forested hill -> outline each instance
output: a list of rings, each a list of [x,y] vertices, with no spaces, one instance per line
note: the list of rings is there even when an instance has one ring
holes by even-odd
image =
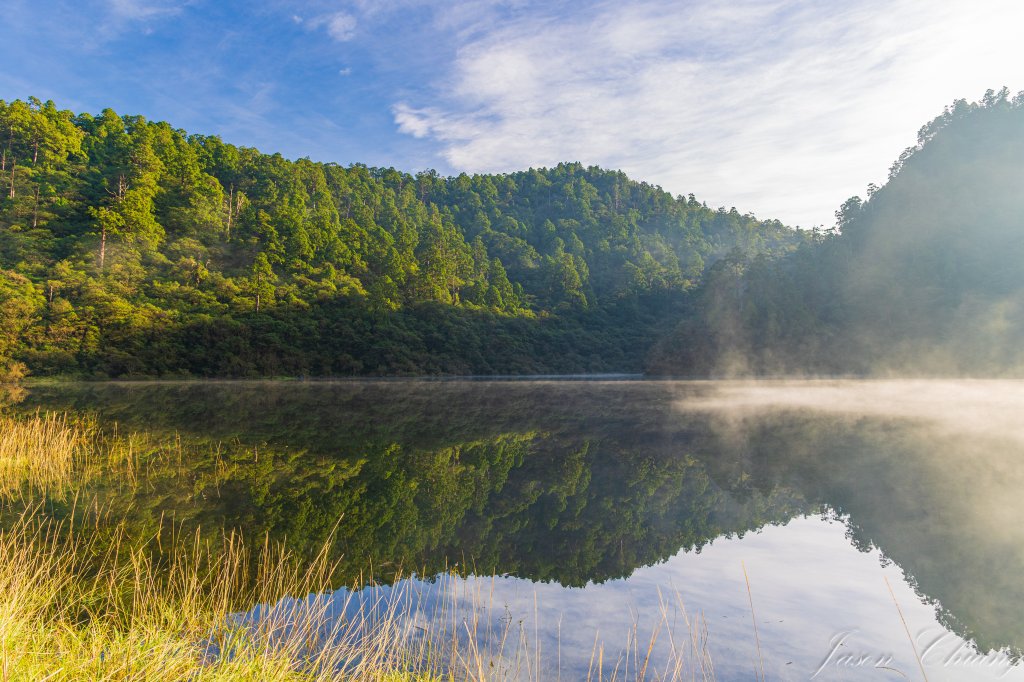
[[[888,182],[881,188],[870,187],[868,199],[850,198],[837,213],[839,232],[824,235],[783,258],[725,259],[712,268],[694,299],[693,312],[653,350],[648,369],[660,373],[776,373],[958,375],[1024,375],[1024,92],[1012,98],[1005,88],[974,104],[960,99],[920,131],[917,142],[893,164]]]
[[[639,371],[651,342],[681,316],[684,296],[717,259],[786,251],[802,240],[799,232],[731,210],[711,210],[693,197],[681,198],[616,172],[570,164],[509,174],[454,177],[287,159],[105,109],[99,116],[78,115],[32,99],[0,104],[0,365],[14,372],[24,363],[32,373],[89,376],[226,376]]]

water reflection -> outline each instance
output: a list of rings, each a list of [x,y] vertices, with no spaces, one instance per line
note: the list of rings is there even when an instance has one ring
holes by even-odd
[[[99,497],[110,518],[126,518],[137,538],[151,537],[171,517],[178,532],[200,528],[211,534],[230,527],[284,541],[296,552],[314,554],[329,538],[340,561],[337,585],[350,585],[371,569],[385,583],[404,569],[431,575],[450,568],[479,575],[498,574],[496,597],[527,623],[535,610],[545,637],[561,636],[561,652],[593,650],[594,627],[573,627],[571,647],[554,623],[601,624],[606,640],[625,641],[608,630],[653,627],[660,617],[656,586],[704,612],[720,679],[746,679],[755,653],[740,560],[749,567],[770,677],[804,679],[838,636],[843,647],[892,656],[896,667],[913,677],[917,665],[882,576],[888,576],[915,630],[916,646],[933,657],[970,639],[984,652],[1024,647],[1024,590],[1016,576],[1024,565],[1024,532],[1017,520],[1024,472],[1016,420],[1024,399],[1018,384],[915,382],[729,384],[620,381],[616,382],[400,382],[75,385],[35,387],[20,409],[68,409],[94,413],[123,436],[136,433],[131,477],[108,469],[85,478],[85,494]],[[56,496],[47,503],[54,516],[70,512]],[[942,679],[980,679],[975,675],[945,672]]]
[[[937,604],[944,625],[978,642],[983,651],[1009,646],[1019,651],[1024,642],[1024,586],[1017,576],[1024,565],[1024,528],[1017,520],[1024,509],[1024,430],[1018,417],[1024,407],[1024,385],[1019,382],[815,382],[728,386],[711,400],[692,400],[680,409],[707,409],[760,465],[756,478],[796,487],[807,499],[825,503],[847,517],[851,540],[862,549],[874,546],[902,568],[923,597]]]
[[[616,671],[626,680],[637,665],[646,665],[650,679],[758,680],[762,664],[768,680],[920,679],[918,663],[902,624],[901,611],[931,680],[1024,679],[1005,654],[978,656],[969,642],[949,632],[936,620],[934,608],[918,599],[896,565],[884,563],[879,551],[859,552],[847,541],[842,522],[807,516],[748,537],[717,540],[700,554],[683,552],[661,564],[639,568],[631,577],[573,589],[507,576],[458,578],[446,574],[430,581],[409,578],[396,584],[310,597],[308,602],[320,603],[334,619],[392,610],[404,614],[399,621],[410,639],[418,641],[429,636],[446,641],[459,638],[466,657],[481,651],[485,669],[500,668],[511,679],[596,679],[599,666],[606,678]],[[754,634],[743,565],[749,573],[760,641],[760,659]],[[896,608],[884,580],[891,582],[900,610]],[[292,615],[295,604],[285,604],[278,615]],[[474,632],[475,649],[470,647],[467,628]],[[249,617],[268,617],[265,607]]]

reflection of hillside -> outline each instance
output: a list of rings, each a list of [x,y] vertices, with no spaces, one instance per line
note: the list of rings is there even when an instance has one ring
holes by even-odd
[[[337,525],[335,551],[342,559],[342,579],[349,580],[369,564],[385,574],[399,566],[432,572],[452,564],[574,585],[628,575],[637,567],[666,559],[682,549],[697,549],[715,538],[787,520],[802,508],[784,491],[750,492],[735,496],[709,475],[700,452],[704,429],[698,423],[666,426],[672,389],[666,385],[627,383],[355,383],[331,384],[185,384],[93,385],[35,389],[25,406],[98,412],[106,422],[117,420],[121,434],[144,430],[148,443],[135,448],[145,454],[138,485],[127,485],[109,471],[93,479],[87,494],[98,494],[113,518],[128,517],[140,538],[153,535],[161,517],[174,519],[180,528],[241,528],[251,536],[267,533],[302,553],[314,553]],[[178,433],[182,454],[166,449]]]
[[[1024,480],[1024,465],[1020,461],[1020,443],[994,434],[987,437],[954,433],[922,421],[772,411],[716,420],[724,451],[742,452],[762,487],[784,486],[798,491],[805,500],[826,505],[846,517],[851,539],[860,547],[875,546],[900,567],[922,597],[937,603],[939,619],[951,630],[976,641],[982,651],[1007,647],[1017,651],[1024,649],[1024,586],[1019,577],[1024,565],[1024,529],[1018,521]]]
[[[1020,444],[975,432],[968,438],[912,420],[763,409],[738,416],[720,412],[679,412],[678,397],[713,393],[714,385],[647,382],[355,382],[334,384],[151,384],[36,387],[20,409],[44,407],[96,412],[119,423],[119,433],[145,432],[136,487],[113,475],[94,476],[87,490],[102,497],[112,518],[127,517],[138,538],[153,535],[163,514],[185,528],[242,528],[250,537],[268,534],[304,554],[314,553],[340,520],[335,547],[346,583],[369,563],[386,576],[400,565],[430,573],[452,564],[574,585],[628,575],[637,568],[701,546],[724,534],[740,533],[828,506],[847,516],[852,540],[862,546],[875,545],[901,566],[924,597],[937,601],[945,624],[986,648],[1024,647],[1024,588],[1016,578],[1024,563],[1024,529],[1016,521],[1024,469],[1015,462]],[[181,453],[166,447],[180,433]]]
[[[34,388],[21,409],[54,408],[96,412],[119,423],[119,433],[145,432],[137,487],[111,475],[94,476],[87,490],[103,498],[111,518],[128,517],[138,538],[153,535],[163,514],[185,528],[241,528],[252,537],[268,534],[304,554],[315,552],[341,519],[335,546],[346,582],[371,563],[379,575],[413,567],[430,573],[453,563],[571,585],[629,575],[634,569],[701,546],[721,535],[742,532],[828,506],[847,516],[852,539],[862,546],[875,545],[901,566],[924,597],[938,601],[946,624],[986,648],[1024,645],[1024,589],[1016,578],[1024,563],[1024,531],[1015,519],[1024,472],[1014,461],[1015,444],[981,436],[954,436],[913,421],[763,410],[742,416],[674,410],[679,395],[709,395],[713,385],[646,382],[356,382],[329,384],[100,384]],[[166,449],[179,433],[181,454]]]
[[[332,454],[345,451],[350,444],[385,439],[427,447],[455,441],[476,440],[480,435],[520,430],[553,430],[560,426],[605,433],[633,432],[656,438],[669,415],[667,402],[674,396],[670,385],[644,382],[504,382],[354,381],[350,382],[223,382],[84,384],[34,387],[25,405],[62,406],[80,411],[101,411],[104,417],[137,429],[187,433],[213,439],[252,442],[301,443],[304,448]]]

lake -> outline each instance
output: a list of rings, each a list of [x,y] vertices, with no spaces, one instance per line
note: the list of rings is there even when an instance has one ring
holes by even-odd
[[[494,665],[510,678],[567,680],[654,673],[724,680],[905,679],[967,680],[1024,679],[1018,660],[1024,647],[1024,419],[1024,383],[993,381],[814,381],[688,382],[625,380],[94,383],[34,385],[14,410],[70,411],[95,416],[102,428],[131,444],[131,454],[117,470],[92,470],[80,477],[73,494],[46,494],[43,506],[56,519],[93,507],[95,526],[117,519],[137,543],[160,541],[163,534],[216,536],[234,528],[255,541],[267,538],[311,559],[326,546],[337,564],[331,592],[294,598],[324,603],[338,619],[381,607],[399,610],[411,633],[473,630]],[[266,618],[291,604],[239,604],[240,620]]]

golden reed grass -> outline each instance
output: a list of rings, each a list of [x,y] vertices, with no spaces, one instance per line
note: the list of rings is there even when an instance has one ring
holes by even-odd
[[[94,422],[87,420],[72,421],[66,414],[37,414],[27,418],[0,417],[0,496],[7,498],[21,494],[26,488],[56,493],[67,488],[76,466],[89,455],[94,444],[96,429]]]
[[[250,547],[236,532],[225,533],[215,542],[201,540],[199,533],[162,542],[133,541],[117,519],[108,520],[104,533],[76,518],[77,499],[72,499],[70,518],[58,523],[44,514],[42,505],[17,492],[26,488],[69,494],[85,460],[132,463],[135,449],[127,438],[114,445],[99,437],[94,422],[38,414],[21,419],[0,416],[0,507],[11,520],[0,531],[0,682],[98,680],[111,682],[193,680],[430,682],[444,680],[488,681],[562,679],[561,650],[543,652],[535,621],[532,634],[521,622],[495,617],[495,578],[462,579],[445,573],[430,584],[413,579],[385,585],[333,592],[330,542],[314,558],[301,561],[270,541]],[[707,653],[707,630],[701,619],[690,620],[677,595],[662,602],[660,619],[647,639],[635,626],[613,660],[605,660],[605,646],[595,638],[587,680],[712,680],[715,674]],[[687,634],[678,638],[679,617]]]

